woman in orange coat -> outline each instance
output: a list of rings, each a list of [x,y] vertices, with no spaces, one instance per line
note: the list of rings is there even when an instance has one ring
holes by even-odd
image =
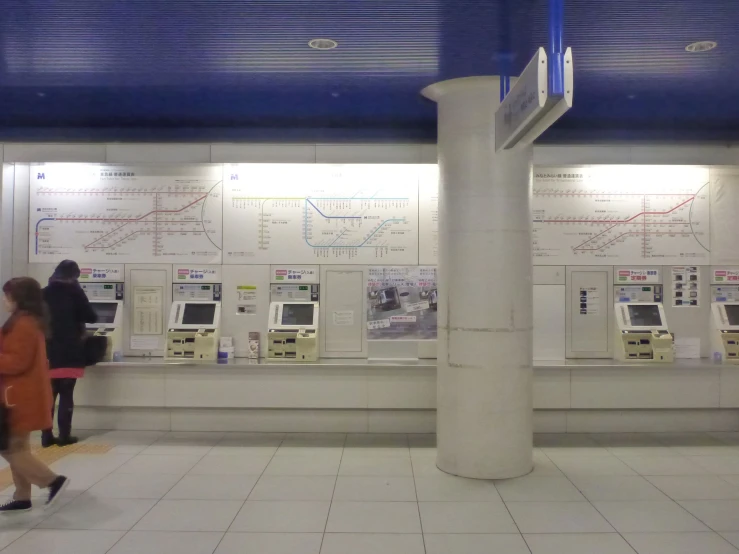
[[[0,507],[0,513],[17,513],[31,510],[31,484],[49,490],[48,507],[56,501],[70,482],[66,477],[57,475],[33,455],[30,448],[30,432],[46,429],[51,426],[51,389],[45,345],[45,310],[41,287],[34,279],[25,277],[12,279],[3,285],[5,309],[11,314],[0,332],[0,399],[8,409],[9,423],[9,449],[1,454],[9,464],[16,488],[13,500]]]

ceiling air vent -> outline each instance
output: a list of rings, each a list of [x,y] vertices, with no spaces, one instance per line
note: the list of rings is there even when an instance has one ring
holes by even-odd
[[[338,45],[338,43],[332,39],[318,38],[310,40],[308,44],[311,48],[319,50],[330,50],[336,48]]]
[[[717,43],[713,41],[699,41],[686,46],[685,50],[689,52],[698,53],[706,52],[714,49],[717,47]]]

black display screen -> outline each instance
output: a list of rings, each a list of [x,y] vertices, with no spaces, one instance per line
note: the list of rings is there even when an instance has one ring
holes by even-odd
[[[313,322],[314,305],[305,303],[303,304],[284,304],[282,314],[282,325],[299,326],[311,326]]]
[[[182,320],[182,324],[213,325],[215,315],[216,305],[211,303],[186,303],[184,309]]]
[[[729,325],[739,325],[739,305],[730,305],[726,304],[728,305],[724,305]]]
[[[661,327],[662,325],[661,317],[659,311],[658,306],[654,305],[648,305],[630,304],[628,308],[632,326],[643,327]]]
[[[97,323],[110,324],[114,323],[118,304],[114,303],[92,302],[91,305],[97,316]]]

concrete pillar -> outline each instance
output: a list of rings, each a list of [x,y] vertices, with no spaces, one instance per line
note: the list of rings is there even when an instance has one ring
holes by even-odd
[[[442,471],[459,476],[482,479],[502,479],[525,475],[532,470],[532,282],[530,201],[532,180],[533,147],[495,153],[494,115],[499,103],[499,79],[495,77],[471,77],[440,82],[427,87],[422,94],[438,103],[438,156],[440,172],[439,199],[439,305],[437,401],[437,465]]]

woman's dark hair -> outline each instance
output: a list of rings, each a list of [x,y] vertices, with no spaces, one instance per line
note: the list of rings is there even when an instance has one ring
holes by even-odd
[[[3,334],[9,332],[17,317],[23,314],[26,314],[34,317],[42,331],[46,332],[47,324],[47,309],[43,297],[41,286],[36,280],[29,277],[19,277],[11,279],[4,284],[2,288],[3,293],[9,297],[16,305],[16,311],[8,319],[2,327]]]
[[[80,276],[80,269],[77,263],[72,260],[64,260],[58,264],[49,280],[50,283],[55,281],[71,283],[76,282]]]

